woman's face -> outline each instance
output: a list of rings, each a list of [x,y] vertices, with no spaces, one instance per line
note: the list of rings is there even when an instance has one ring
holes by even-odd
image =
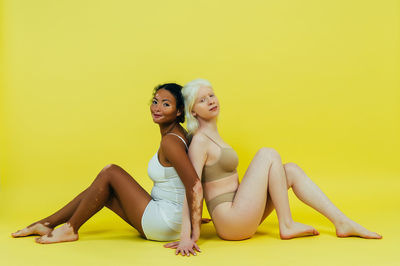
[[[152,103],[150,107],[151,114],[154,122],[158,124],[171,123],[177,120],[177,118],[182,112],[176,108],[176,100],[174,96],[167,90],[163,89],[159,89],[154,96],[152,100]]]
[[[201,118],[205,120],[209,120],[214,118],[218,116],[220,107],[219,106],[219,102],[213,91],[211,87],[200,87],[198,90],[197,96],[195,102],[193,106],[192,111],[193,116],[197,118]]]

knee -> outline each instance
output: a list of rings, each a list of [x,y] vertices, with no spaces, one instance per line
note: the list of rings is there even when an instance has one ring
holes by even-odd
[[[299,167],[296,163],[290,162],[288,163],[287,163],[283,165],[286,173],[291,173],[296,171],[300,168]]]
[[[299,181],[299,178],[301,178],[301,175],[298,174],[299,172],[300,167],[296,164],[291,162],[283,165],[286,175],[287,182],[288,188],[292,187],[295,183]]]
[[[119,166],[114,164],[109,164],[105,166],[102,170],[104,172],[111,172],[118,168],[119,168]]]
[[[98,176],[98,178],[109,178],[109,177],[114,175],[112,174],[120,168],[118,165],[112,164],[108,164],[103,168]]]
[[[264,147],[260,149],[259,150],[257,153],[266,158],[270,160],[281,160],[281,158],[279,154],[275,149],[266,147]]]

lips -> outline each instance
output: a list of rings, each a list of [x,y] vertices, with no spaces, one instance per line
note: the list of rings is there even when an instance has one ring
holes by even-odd
[[[163,116],[159,114],[153,114],[155,113],[152,114],[154,118],[159,118]]]
[[[218,107],[219,106],[215,106],[210,109],[208,110],[212,111],[216,111]]]

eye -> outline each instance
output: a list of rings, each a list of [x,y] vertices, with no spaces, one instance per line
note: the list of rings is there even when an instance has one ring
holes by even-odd
[[[201,103],[205,101],[205,98],[201,98],[200,101]]]
[[[163,106],[165,107],[169,107],[171,105],[167,103],[164,103]]]
[[[157,104],[157,100],[153,99],[152,104]]]
[[[211,94],[210,97],[214,97],[214,94]]]

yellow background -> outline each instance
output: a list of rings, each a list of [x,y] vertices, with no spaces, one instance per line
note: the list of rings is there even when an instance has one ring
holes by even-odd
[[[55,263],[94,263],[101,265],[140,263],[186,263],[183,258],[175,258],[170,250],[162,249],[160,243],[141,240],[136,232],[108,210],[103,210],[81,228],[81,241],[42,247],[34,243],[33,238],[11,239],[8,234],[56,210],[89,185],[100,170],[108,163],[118,164],[128,171],[150,192],[151,182],[147,176],[147,162],[156,150],[160,139],[158,127],[151,122],[149,103],[153,86],[166,82],[184,83],[199,77],[210,80],[221,103],[219,126],[222,136],[238,151],[240,159],[239,173],[243,174],[257,149],[264,146],[276,148],[285,162],[297,162],[346,214],[367,227],[384,235],[384,240],[339,239],[334,236],[334,228],[328,221],[290,195],[294,220],[315,225],[322,234],[317,237],[282,241],[278,239],[277,219],[274,213],[261,227],[258,234],[250,240],[235,242],[219,241],[211,224],[204,226],[203,237],[199,242],[204,252],[190,262],[202,264],[248,263],[263,264],[357,264],[361,265],[396,264],[399,233],[397,226],[399,208],[400,88],[400,2],[395,0],[373,1],[260,1],[193,1],[153,1],[1,0],[0,62],[0,243],[7,265],[32,264],[45,265]]]

